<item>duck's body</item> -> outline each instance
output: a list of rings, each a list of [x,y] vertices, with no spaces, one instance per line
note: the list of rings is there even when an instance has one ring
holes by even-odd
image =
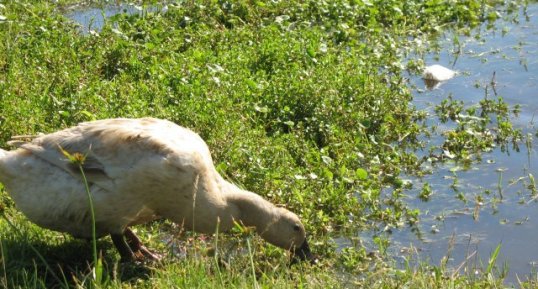
[[[215,170],[208,147],[196,133],[168,121],[149,118],[139,119],[112,119],[89,122],[51,134],[38,137],[27,143],[18,143],[19,149],[12,151],[0,151],[0,179],[14,200],[17,206],[30,220],[43,227],[85,238],[91,237],[91,215],[87,193],[78,164],[70,160],[65,154],[84,156],[82,168],[87,179],[93,202],[98,236],[111,235],[123,258],[130,258],[122,237],[124,233],[130,246],[133,241],[129,227],[163,217],[198,232],[213,233],[218,229],[224,231],[232,227],[234,220],[256,227],[267,241],[287,249],[292,249],[306,242],[303,225],[293,213],[276,207],[257,195],[240,189],[224,180]],[[290,223],[290,227],[299,226],[296,233],[291,230],[282,236],[272,230],[281,231],[280,225]],[[140,248],[132,245],[133,252]]]

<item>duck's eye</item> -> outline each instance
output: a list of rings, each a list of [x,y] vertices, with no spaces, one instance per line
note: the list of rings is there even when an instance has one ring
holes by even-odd
[[[294,224],[293,226],[293,230],[296,231],[300,231],[300,226],[298,224]]]

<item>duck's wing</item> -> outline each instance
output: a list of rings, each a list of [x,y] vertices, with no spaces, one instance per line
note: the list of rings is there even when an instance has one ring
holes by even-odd
[[[58,145],[55,148],[50,142],[35,142],[18,144],[20,148],[30,151],[34,155],[46,161],[55,166],[64,170],[74,176],[82,177],[82,171],[90,182],[94,182],[97,180],[109,180],[104,164],[101,163],[98,157],[93,154],[90,146],[83,150],[67,150]]]
[[[190,180],[193,174],[213,166],[210,153],[206,144],[196,133],[168,121],[149,118],[141,119],[110,119],[83,123],[71,128],[36,138],[30,142],[21,145],[21,149],[26,149],[38,157],[64,170],[70,174],[80,178],[82,169],[88,181],[109,191],[114,191],[135,184],[144,184],[144,186],[164,186],[161,190],[168,190],[171,183],[181,184],[179,179]]]
[[[70,142],[65,144],[70,146],[68,150],[54,141],[54,138],[49,137],[45,137],[28,143],[20,144],[20,148],[30,151],[35,156],[67,172],[73,176],[82,179],[82,172],[89,183],[98,185],[107,189],[111,189],[114,180],[108,174],[105,165],[101,162],[100,157],[93,152],[91,146],[86,146],[81,142]]]
[[[81,169],[88,181],[107,189],[113,189],[115,178],[125,178],[133,169],[140,169],[144,162],[161,158],[172,152],[174,144],[167,140],[171,139],[170,135],[179,135],[179,140],[186,130],[170,122],[153,119],[110,119],[79,124],[78,126],[35,138],[30,142],[19,144],[20,148],[30,151],[36,156],[64,170],[74,176],[81,177]]]
[[[59,156],[55,150],[51,148],[51,143],[54,137],[48,137],[43,140],[35,141],[36,139],[45,137],[43,133],[38,135],[22,135],[12,136],[10,141],[7,142],[8,145],[18,148],[22,148],[31,152],[35,155],[58,167],[75,174],[80,174],[81,168],[86,173],[98,176],[106,176],[103,165],[95,158],[91,156],[78,153],[71,154],[65,150],[58,144],[57,148],[65,156],[63,157]],[[91,148],[86,150],[86,154],[90,152]]]

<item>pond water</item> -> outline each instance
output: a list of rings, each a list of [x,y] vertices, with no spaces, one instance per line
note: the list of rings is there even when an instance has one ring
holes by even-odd
[[[486,268],[489,256],[500,243],[501,249],[497,264],[507,263],[509,269],[508,282],[517,283],[517,276],[524,281],[529,274],[538,270],[538,205],[527,188],[530,173],[538,179],[538,141],[534,140],[529,148],[522,144],[520,153],[511,150],[509,154],[497,150],[483,155],[483,162],[474,165],[468,170],[458,170],[455,164],[444,164],[432,168],[433,173],[421,179],[410,178],[414,188],[408,192],[408,203],[422,211],[419,232],[406,229],[392,232],[389,237],[392,245],[388,250],[404,264],[403,256],[408,256],[411,250],[416,259],[439,264],[443,257],[448,256],[448,265],[453,268],[461,267],[460,273],[473,272],[475,266]],[[531,4],[520,12],[516,21],[498,20],[493,29],[482,27],[473,31],[470,37],[459,36],[460,54],[454,52],[453,35],[447,32],[441,42],[441,52],[425,56],[426,65],[438,64],[459,71],[459,75],[433,90],[427,90],[420,76],[410,76],[410,84],[414,88],[414,105],[435,115],[432,108],[450,95],[456,100],[462,100],[467,106],[476,104],[484,98],[485,88],[495,75],[496,91],[509,105],[521,104],[521,112],[518,117],[512,119],[515,126],[523,130],[523,135],[536,133],[535,116],[538,112],[538,4]],[[122,4],[100,8],[87,8],[71,11],[67,16],[80,24],[84,32],[101,29],[105,18],[120,13],[142,13],[140,7]],[[429,202],[422,202],[416,197],[423,183],[430,183],[434,193]],[[368,243],[373,233],[360,233],[367,247],[375,247]],[[438,125],[438,132],[445,126],[432,117],[429,124]],[[479,195],[485,196],[483,202],[478,208],[474,198]],[[493,196],[498,196],[500,189],[504,198],[499,202],[492,202]],[[349,243],[346,237],[336,240],[342,247]],[[431,144],[440,144],[441,140],[433,138]],[[458,194],[464,196],[467,202],[457,199]]]
[[[83,33],[88,33],[91,31],[100,31],[104,25],[107,19],[115,15],[125,13],[131,15],[137,14],[142,16],[146,12],[166,12],[166,6],[141,6],[133,4],[122,3],[118,3],[113,5],[108,5],[101,7],[89,7],[85,6],[79,7],[72,7],[65,16],[79,24]]]
[[[394,255],[401,256],[411,248],[416,258],[437,264],[447,255],[449,267],[456,268],[463,264],[459,272],[474,272],[476,266],[485,268],[491,254],[500,243],[501,248],[497,264],[501,267],[505,262],[509,270],[507,282],[516,284],[518,276],[523,281],[532,273],[538,271],[538,205],[527,186],[530,182],[529,173],[538,178],[538,143],[535,139],[530,147],[520,144],[520,152],[510,151],[508,155],[499,149],[484,154],[482,163],[472,165],[470,170],[459,170],[456,164],[445,164],[432,168],[434,173],[421,179],[411,179],[414,189],[409,192],[408,202],[422,211],[419,233],[406,229],[394,232],[390,236],[393,245],[391,250]],[[414,105],[435,115],[432,108],[450,95],[455,100],[463,101],[466,107],[476,104],[485,97],[485,86],[489,86],[489,98],[494,100],[495,96],[490,85],[493,78],[496,83],[496,92],[512,107],[516,104],[521,104],[521,113],[512,119],[514,126],[521,129],[525,137],[528,133],[534,137],[537,131],[535,116],[538,112],[538,4],[531,4],[516,17],[517,21],[497,21],[494,29],[481,28],[473,31],[470,37],[459,36],[459,50],[453,43],[454,35],[447,33],[445,40],[441,40],[441,52],[425,56],[426,65],[439,64],[459,72],[458,76],[442,84],[436,89],[428,90],[420,76],[411,76],[410,83],[414,89]],[[428,202],[422,202],[416,197],[425,182],[430,184],[434,193]],[[433,116],[429,124],[438,125],[438,131],[443,131],[445,124],[439,124]],[[478,207],[475,199],[479,194],[485,198]],[[500,202],[492,201],[494,196],[498,198],[501,190],[503,198]],[[441,144],[441,140],[435,138],[430,141],[435,145]],[[465,197],[467,203],[457,198],[460,193]]]

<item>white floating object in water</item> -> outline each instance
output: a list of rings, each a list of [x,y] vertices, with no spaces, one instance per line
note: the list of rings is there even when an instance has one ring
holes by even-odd
[[[448,80],[452,78],[456,75],[456,71],[454,71],[445,67],[436,64],[436,65],[427,66],[424,70],[422,76],[424,79],[429,80],[437,81],[439,82]]]
[[[441,83],[454,77],[458,73],[452,70],[436,64],[436,65],[427,66],[424,70],[422,76],[427,89],[432,90],[438,88],[441,84]]]

